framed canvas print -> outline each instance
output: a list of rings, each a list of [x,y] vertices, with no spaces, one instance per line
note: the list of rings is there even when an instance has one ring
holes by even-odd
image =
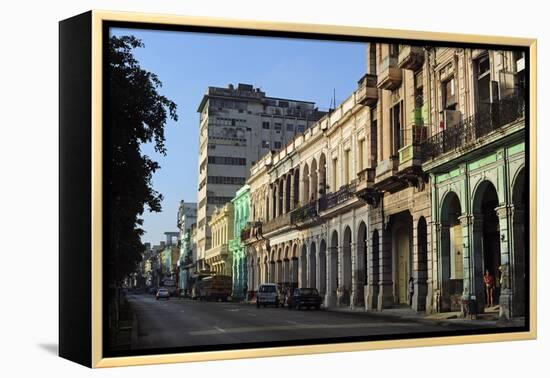
[[[536,169],[536,40],[528,39],[419,32],[322,25],[273,23],[173,16],[92,11],[60,22],[60,356],[90,367],[130,365],[527,339],[536,338]]]

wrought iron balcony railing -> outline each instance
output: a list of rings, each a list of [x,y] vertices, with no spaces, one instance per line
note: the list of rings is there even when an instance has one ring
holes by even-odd
[[[285,213],[275,218],[270,220],[262,226],[262,233],[265,234],[290,225],[290,217],[291,213]]]
[[[351,198],[355,197],[355,193],[357,186],[357,178],[349,184],[342,186],[337,192],[330,193],[323,197],[319,198],[319,211],[324,211],[328,210],[345,202]]]
[[[522,118],[525,116],[525,103],[523,97],[515,95],[502,99],[497,102],[486,104],[474,115],[464,119],[455,126],[446,129],[428,138],[422,145],[422,158],[423,162],[427,161],[448,152],[461,148],[467,147],[475,143],[482,137],[487,135],[493,131]]]
[[[303,223],[313,219],[317,216],[317,201],[313,201],[299,208],[294,210],[291,212],[290,221],[292,224]]]

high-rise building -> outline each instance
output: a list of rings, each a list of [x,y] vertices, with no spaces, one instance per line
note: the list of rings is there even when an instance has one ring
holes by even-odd
[[[237,190],[245,184],[245,180],[249,177],[250,168],[265,154],[278,150],[298,134],[302,133],[325,114],[317,109],[313,102],[271,97],[267,97],[263,91],[248,84],[238,84],[236,88],[230,84],[227,88],[209,87],[198,108],[200,115],[198,205],[197,216],[197,260],[199,269],[208,269],[203,263],[205,251],[211,247],[210,232],[208,224],[209,219],[216,207],[220,207],[232,200]]]

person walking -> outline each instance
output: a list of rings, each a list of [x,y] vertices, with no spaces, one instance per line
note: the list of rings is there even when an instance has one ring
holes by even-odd
[[[493,299],[494,283],[494,279],[492,275],[490,273],[487,269],[483,277],[485,287],[486,291],[486,307],[493,307]]]

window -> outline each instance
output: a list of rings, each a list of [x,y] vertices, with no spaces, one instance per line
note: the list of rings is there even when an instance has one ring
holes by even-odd
[[[392,127],[393,141],[393,154],[396,155],[398,154],[398,150],[403,147],[403,142],[401,132],[402,134],[402,116],[401,111],[402,105],[402,100],[390,109],[390,123]]]
[[[359,139],[359,144],[358,148],[359,152],[358,157],[358,170],[361,171],[364,169],[364,145],[365,147],[364,139],[360,140]]]
[[[475,62],[475,67],[477,75],[477,94],[478,108],[483,107],[483,105],[487,104],[491,102],[490,85],[490,64],[488,55],[484,55]]]
[[[269,141],[267,141],[263,140],[262,143],[262,148],[270,148],[270,144]]]
[[[376,109],[371,109],[370,114],[370,118],[371,122],[370,127],[370,142],[371,162],[371,166],[369,167],[373,168],[376,166],[377,158],[377,114]]]
[[[305,125],[298,125],[297,128],[297,132],[302,133],[305,131]]]
[[[246,158],[232,157],[209,156],[208,158],[208,162],[209,164],[230,165],[246,165]]]
[[[279,130],[280,131],[282,127],[282,124],[280,123],[275,123],[274,125],[274,129],[277,130]]]
[[[344,151],[344,178],[345,184],[349,184],[350,183],[351,169],[350,151],[349,149]]]
[[[287,123],[286,130],[289,132],[293,132],[294,130],[294,125],[289,123],[288,125]]]
[[[390,57],[397,57],[399,53],[399,45],[397,44],[390,44],[389,47],[389,53]]]
[[[262,128],[264,129],[268,129],[269,131],[270,127],[270,122],[264,122],[266,121],[262,122]]]
[[[333,191],[337,191],[338,187],[337,185],[338,181],[337,178],[338,162],[337,158],[334,158],[332,161],[332,185]]]
[[[276,149],[280,149],[281,147],[281,142],[276,141],[275,143],[274,141],[274,148]]]
[[[454,77],[453,77],[442,83],[442,89],[443,109],[448,110],[455,110],[456,106],[455,85],[455,81]]]
[[[217,184],[236,185],[244,185],[245,181],[245,177],[239,177],[219,176],[208,176],[208,178],[207,182],[210,184]]]

